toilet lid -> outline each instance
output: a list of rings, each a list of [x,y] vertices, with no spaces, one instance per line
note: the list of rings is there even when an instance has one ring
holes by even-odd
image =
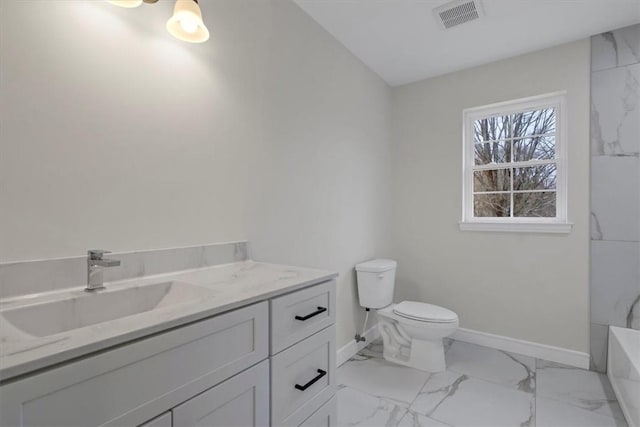
[[[454,322],[459,319],[455,312],[439,306],[425,303],[410,301],[404,301],[394,306],[393,311],[394,313],[400,316],[415,320],[424,321],[443,323]]]

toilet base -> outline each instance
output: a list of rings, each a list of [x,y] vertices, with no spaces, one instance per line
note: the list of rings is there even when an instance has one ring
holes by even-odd
[[[383,342],[383,355],[385,359],[391,362],[428,372],[435,373],[445,371],[446,367],[443,340],[442,335],[427,340],[414,338],[410,337],[401,325],[381,315],[378,326]]]
[[[413,339],[412,342],[409,364],[413,368],[433,373],[445,371],[446,367],[443,339],[441,339],[430,341]]]
[[[383,350],[383,355],[385,360],[427,372],[432,373],[442,372],[446,370],[444,347],[442,339],[430,341],[412,339],[410,349],[408,349],[408,357],[400,353]]]

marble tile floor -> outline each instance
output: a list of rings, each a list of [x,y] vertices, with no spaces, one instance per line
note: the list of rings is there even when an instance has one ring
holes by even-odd
[[[584,427],[627,426],[606,375],[463,342],[448,340],[446,347],[447,370],[443,373],[431,374],[390,363],[382,358],[382,344],[376,341],[338,368],[338,426],[437,427],[455,426],[460,427],[484,426],[493,427]]]

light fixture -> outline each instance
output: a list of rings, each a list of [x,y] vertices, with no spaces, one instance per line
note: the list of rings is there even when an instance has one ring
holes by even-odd
[[[173,16],[167,22],[166,27],[169,33],[175,37],[181,40],[194,43],[206,42],[209,38],[209,32],[202,19],[202,15],[197,0],[176,0]]]
[[[126,8],[134,8],[140,6],[143,2],[143,0],[108,0],[108,2],[117,6],[123,7]]]
[[[201,11],[197,0],[176,0],[173,16],[167,22],[166,27],[169,33],[175,37],[181,40],[194,43],[206,42],[209,38],[209,32],[203,21]],[[125,8],[134,8],[140,6],[143,2],[150,4],[155,3],[159,0],[106,0],[110,3]]]

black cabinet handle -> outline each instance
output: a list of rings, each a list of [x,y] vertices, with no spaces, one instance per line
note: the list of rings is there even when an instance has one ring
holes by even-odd
[[[316,311],[305,316],[295,316],[296,321],[297,320],[304,321],[308,319],[324,312],[327,311],[327,308],[318,306]]]
[[[304,385],[295,384],[295,388],[302,391],[306,390],[308,388],[319,380],[327,374],[327,372],[321,369],[317,369],[318,375]]]

